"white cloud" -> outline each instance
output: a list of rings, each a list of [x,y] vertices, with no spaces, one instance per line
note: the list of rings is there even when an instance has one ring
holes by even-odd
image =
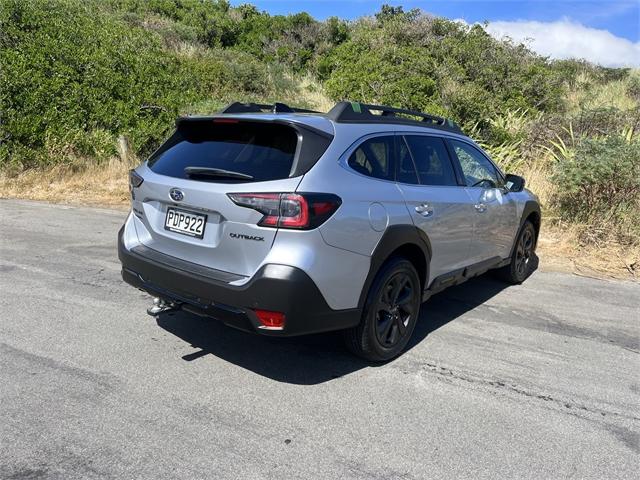
[[[596,29],[566,19],[553,22],[521,21],[500,21],[490,22],[486,29],[493,37],[500,38],[507,36],[518,42],[522,42],[541,55],[548,56],[554,59],[581,58],[603,66],[614,67],[640,67],[640,42],[634,43],[624,38],[618,37],[606,30]]]

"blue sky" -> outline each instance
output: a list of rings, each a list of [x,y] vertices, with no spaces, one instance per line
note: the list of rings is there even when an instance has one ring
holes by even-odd
[[[608,30],[615,35],[636,42],[640,39],[640,0],[454,0],[410,0],[406,1],[328,0],[248,0],[254,5],[273,14],[283,14],[307,11],[316,18],[323,19],[333,15],[349,19],[353,19],[363,15],[369,15],[377,12],[382,4],[401,5],[406,9],[419,8],[433,14],[450,18],[462,18],[471,23],[475,22],[503,20],[509,21],[520,20],[531,20],[547,22],[568,18],[589,27]],[[234,4],[246,3],[241,1],[233,1]]]
[[[597,63],[613,66],[640,66],[640,0],[410,0],[402,1],[340,0],[249,0],[241,1],[233,0],[233,4],[250,3],[273,14],[284,14],[306,11],[318,19],[324,19],[330,16],[352,19],[365,15],[370,15],[379,10],[382,4],[401,5],[406,9],[419,8],[429,13],[453,19],[462,19],[469,23],[488,21],[494,25],[489,31],[496,36],[507,35],[517,40],[529,42],[531,48],[554,58],[563,58],[581,56]]]

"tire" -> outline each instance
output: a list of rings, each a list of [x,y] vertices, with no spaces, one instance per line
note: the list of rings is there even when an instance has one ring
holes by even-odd
[[[535,228],[531,222],[527,220],[520,229],[514,248],[510,264],[496,271],[499,277],[506,282],[513,284],[520,284],[529,277],[537,267],[537,257],[535,253],[536,241],[536,233]]]
[[[406,346],[412,334],[418,319],[421,302],[421,284],[417,273],[412,263],[403,258],[392,258],[385,263],[376,276],[367,295],[361,321],[357,327],[345,331],[344,335],[347,348],[355,354],[369,361],[382,362],[390,360],[398,356]]]

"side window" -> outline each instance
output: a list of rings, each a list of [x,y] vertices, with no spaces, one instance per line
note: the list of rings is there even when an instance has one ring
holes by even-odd
[[[437,137],[413,135],[407,135],[405,138],[409,147],[418,172],[420,183],[424,185],[439,186],[456,186],[457,183],[454,171],[443,139]]]
[[[472,187],[495,188],[503,186],[503,182],[501,177],[491,162],[475,148],[465,143],[454,140],[451,140],[451,144],[461,165],[467,186]]]
[[[398,138],[398,181],[402,183],[413,184],[419,184],[414,162],[409,151],[407,144],[399,135]]]
[[[349,166],[354,170],[364,175],[387,180],[394,180],[394,164],[393,160],[394,144],[394,136],[385,136],[372,138],[364,142],[353,152],[348,161]]]

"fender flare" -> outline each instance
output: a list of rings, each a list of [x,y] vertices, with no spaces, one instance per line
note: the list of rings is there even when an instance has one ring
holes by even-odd
[[[513,258],[513,255],[516,247],[516,243],[525,222],[532,213],[536,213],[539,220],[538,225],[533,224],[536,229],[536,234],[535,241],[537,246],[539,231],[540,231],[541,217],[541,211],[540,206],[538,202],[534,200],[527,200],[524,206],[516,236],[514,237],[513,244],[511,249],[509,259]]]
[[[541,211],[540,206],[538,202],[534,200],[527,200],[524,206],[522,215],[520,221],[520,227],[522,226],[531,213],[536,213],[541,220]]]
[[[424,256],[425,264],[424,278],[421,278],[423,290],[427,288],[427,282],[429,278],[429,270],[432,250],[431,249],[431,244],[427,235],[424,231],[413,225],[393,225],[388,227],[376,246],[371,256],[371,261],[369,271],[365,280],[358,303],[358,308],[363,309],[370,288],[377,274],[382,266],[395,250],[406,245],[412,245],[418,247]]]

